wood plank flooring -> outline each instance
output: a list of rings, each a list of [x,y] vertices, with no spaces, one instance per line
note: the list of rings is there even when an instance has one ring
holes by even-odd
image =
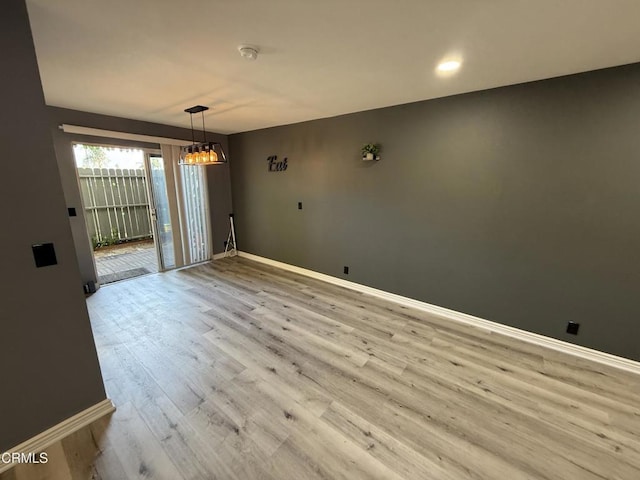
[[[640,377],[439,318],[341,288],[234,257],[177,272],[147,276],[104,287],[88,301],[106,387],[118,409],[112,417],[82,431],[51,449],[52,468],[22,466],[0,479],[52,478],[137,479],[364,479],[635,480],[640,479]]]

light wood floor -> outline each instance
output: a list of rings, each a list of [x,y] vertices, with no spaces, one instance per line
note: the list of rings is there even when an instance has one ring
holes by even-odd
[[[198,479],[431,479],[438,480],[483,479],[640,480],[640,378],[496,335],[235,257],[182,271],[144,277],[104,287],[88,301],[108,393],[119,409],[112,418],[81,432],[52,449],[66,460],[63,474],[31,477],[23,466],[3,478]]]

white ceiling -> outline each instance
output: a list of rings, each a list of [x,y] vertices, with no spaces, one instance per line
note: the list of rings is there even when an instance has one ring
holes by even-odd
[[[640,61],[640,0],[173,0],[27,0],[46,101],[50,105],[187,127],[190,117],[182,110],[198,103],[212,107],[206,116],[206,130],[233,133],[376,108]],[[458,74],[445,78],[438,77],[434,70],[438,61],[456,55],[465,62]],[[241,58],[236,48],[243,43],[256,44],[261,52],[256,62]]]

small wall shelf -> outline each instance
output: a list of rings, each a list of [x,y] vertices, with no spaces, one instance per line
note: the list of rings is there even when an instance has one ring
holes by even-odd
[[[363,145],[361,149],[360,149],[363,161],[377,161],[381,159],[379,154],[381,150],[381,144],[368,143]]]

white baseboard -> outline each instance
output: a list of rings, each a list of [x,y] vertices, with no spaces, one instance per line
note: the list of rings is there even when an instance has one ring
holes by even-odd
[[[534,333],[494,322],[470,315],[427,303],[335,277],[245,252],[239,251],[238,256],[269,265],[370,295],[461,323],[492,332],[501,334],[533,344],[548,348],[629,372],[640,375],[640,363],[632,360]]]
[[[234,250],[233,250],[229,252],[224,253],[226,252],[215,254],[213,255],[212,259],[214,260],[218,260],[226,257],[230,257],[237,256],[238,254],[238,252]]]
[[[7,451],[9,453],[39,453],[59,441],[60,441],[84,427],[103,417],[115,411],[115,407],[109,398],[69,418],[45,431]],[[12,468],[15,464],[6,464],[0,463],[0,474]]]

